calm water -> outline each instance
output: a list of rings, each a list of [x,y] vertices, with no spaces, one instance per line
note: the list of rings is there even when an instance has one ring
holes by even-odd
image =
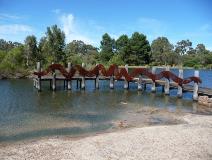
[[[73,83],[73,91],[63,91],[63,84],[58,84],[57,91],[55,92],[50,91],[47,83],[43,85],[43,91],[39,93],[35,88],[34,90],[32,80],[0,80],[0,142],[14,141],[48,136],[65,135],[80,135],[90,133],[94,133],[107,130],[113,128],[114,122],[127,119],[129,116],[133,117],[137,111],[144,107],[152,107],[165,109],[172,112],[179,112],[203,113],[198,110],[197,111],[198,105],[191,100],[192,94],[186,92],[181,100],[176,97],[177,91],[172,89],[170,96],[166,96],[161,92],[161,88],[159,87],[156,94],[150,92],[150,86],[147,86],[147,90],[143,92],[137,92],[137,84],[130,84],[130,90],[123,90],[123,82],[115,82],[115,90],[109,90],[109,81],[100,81],[100,90],[95,90],[93,81],[86,82],[86,91],[81,91],[75,88],[77,84]],[[200,74],[203,80],[203,86],[212,87],[212,71],[201,71]],[[193,75],[193,71],[184,71],[188,76]],[[211,114],[211,112],[204,112],[204,114]]]

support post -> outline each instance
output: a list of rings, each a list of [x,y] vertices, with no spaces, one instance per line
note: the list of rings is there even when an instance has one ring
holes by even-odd
[[[124,89],[128,89],[129,87],[129,83],[126,79],[125,77],[124,85]],[[126,63],[125,68],[128,74],[128,65]]]
[[[155,82],[152,82],[152,86],[151,91],[154,92],[156,91],[156,86]],[[152,68],[152,74],[155,74],[156,72],[156,67],[154,65]]]
[[[169,79],[166,78],[165,82],[165,86],[164,91],[165,91],[165,95],[169,95],[170,83]],[[166,70],[167,71],[171,70],[170,69],[167,65]]]
[[[198,99],[198,83],[194,83],[193,94],[193,100],[197,101]],[[199,71],[197,70],[195,70],[194,75],[195,77],[199,77]]]
[[[178,85],[178,88],[177,95],[180,99],[182,96],[183,91],[182,86]],[[179,78],[183,79],[183,69],[181,67],[179,70],[179,76],[178,74]]]
[[[143,86],[144,90],[146,90],[146,83],[144,83]]]
[[[141,75],[139,75],[138,84],[138,90],[141,91],[142,89],[142,80]]]
[[[36,87],[36,79],[34,77],[33,82],[33,87]]]
[[[81,87],[81,89],[85,89],[85,76],[82,76]],[[82,63],[82,67],[84,68],[85,67],[85,63]]]
[[[67,80],[67,89],[70,90],[71,90],[71,86],[72,82],[71,80]],[[71,70],[71,66],[72,66],[70,62],[68,62],[68,72],[72,71]]]
[[[56,74],[54,70],[53,69],[52,78],[52,90],[55,91],[56,89]],[[54,62],[51,63],[54,64]]]
[[[98,68],[98,73],[96,77],[95,84],[95,88],[98,89],[99,89],[99,70]],[[95,65],[98,66],[98,64]]]
[[[41,76],[38,76],[37,86],[35,87],[39,90],[37,91],[41,91]],[[37,72],[41,72],[41,63],[39,62],[37,62]]]
[[[112,75],[110,78],[110,89],[114,89],[114,79]]]

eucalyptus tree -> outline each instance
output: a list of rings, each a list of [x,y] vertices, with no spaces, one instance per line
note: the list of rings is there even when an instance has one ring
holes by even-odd
[[[37,41],[35,36],[34,35],[30,35],[28,36],[27,36],[24,42],[25,42],[24,46],[25,54],[26,62],[26,66],[28,66],[34,64],[34,62],[36,62],[38,58],[38,54]]]
[[[43,39],[43,46],[46,53],[44,54],[47,54],[48,60],[47,60],[49,63],[54,62],[58,63],[61,62],[65,62],[65,51],[64,53],[65,45],[65,34],[61,29],[56,26],[58,25],[54,25],[50,27],[47,27],[46,37],[44,38]]]
[[[151,45],[152,59],[155,63],[156,64],[162,65],[163,64],[171,63],[175,63],[174,61],[177,56],[177,53],[176,56],[173,52],[173,49],[174,47],[169,41],[166,37],[158,37],[157,39],[153,40]]]
[[[188,40],[182,40],[176,43],[178,44],[175,46],[175,52],[180,54],[181,55],[187,54],[187,53],[193,49],[192,46],[192,42],[191,41],[187,39]]]

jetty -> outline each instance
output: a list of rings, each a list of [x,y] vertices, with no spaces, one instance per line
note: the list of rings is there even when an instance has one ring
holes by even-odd
[[[42,82],[48,81],[51,90],[55,91],[57,87],[56,88],[57,81],[63,81],[64,89],[68,90],[72,90],[72,81],[76,81],[76,87],[82,89],[86,89],[86,80],[93,80],[95,88],[99,90],[99,81],[104,80],[108,80],[110,89],[114,89],[114,83],[117,81],[124,81],[123,89],[130,89],[130,83],[136,83],[138,90],[145,90],[147,84],[151,85],[151,91],[156,93],[156,87],[162,87],[162,91],[167,95],[169,95],[171,89],[177,89],[177,95],[180,99],[184,92],[193,92],[193,100],[197,101],[199,95],[205,95],[212,98],[212,89],[210,88],[200,87],[201,79],[199,76],[199,71],[197,70],[194,71],[194,76],[185,78],[183,78],[183,69],[179,67],[179,74],[177,75],[171,72],[169,67],[165,67],[164,70],[157,74],[156,75],[156,71],[157,67],[153,67],[149,69],[145,67],[133,67],[132,69],[130,66],[126,65],[124,67],[120,67],[116,65],[111,65],[107,70],[102,64],[97,64],[93,69],[89,70],[85,70],[85,64],[79,65],[73,65],[69,62],[67,69],[60,64],[51,64],[46,70],[42,70],[40,62],[37,62],[37,69],[34,73],[34,79],[33,77],[34,86],[38,91],[42,91]],[[132,70],[129,73],[129,67]],[[193,82],[192,85],[189,83]]]

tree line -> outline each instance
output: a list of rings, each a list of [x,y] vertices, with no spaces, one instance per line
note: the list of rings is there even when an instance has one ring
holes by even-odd
[[[188,67],[203,68],[212,68],[212,52],[206,49],[205,44],[199,44],[195,47],[192,46],[192,42],[189,40],[181,40],[174,45],[169,42],[168,38],[164,37],[159,37],[150,44],[145,35],[135,31],[130,37],[126,35],[121,35],[118,39],[114,39],[107,33],[104,34],[100,43],[100,48],[95,47],[80,40],[74,40],[66,45],[65,40],[65,33],[56,25],[47,28],[45,35],[38,42],[36,37],[33,35],[26,36],[24,43],[13,42],[0,39],[0,73],[19,71],[29,71],[33,69],[37,61],[41,61],[44,66],[46,66],[52,63],[61,63],[65,65],[69,62],[76,64],[80,64],[83,62],[92,66],[98,63],[102,63],[106,66],[112,64],[122,65],[126,64],[131,65],[169,65],[173,66],[180,65]]]

